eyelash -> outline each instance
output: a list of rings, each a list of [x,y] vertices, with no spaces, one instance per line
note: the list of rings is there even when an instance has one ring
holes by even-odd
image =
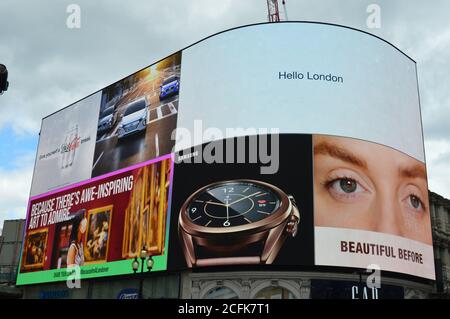
[[[354,198],[359,195],[360,191],[357,191],[358,187],[361,190],[366,190],[355,178],[349,177],[348,177],[344,175],[344,176],[333,177],[327,180],[323,183],[324,186],[327,190],[333,196],[337,198],[348,200]],[[336,187],[340,187],[342,191],[337,191],[333,189],[335,184],[340,181],[341,181],[344,180],[350,181],[356,184],[356,189],[354,192],[350,192],[348,193],[343,190],[341,186]]]
[[[420,207],[421,208],[417,208],[413,207],[414,210],[421,210],[426,211],[426,207],[423,200],[420,198],[422,197],[413,192],[412,191],[409,195],[408,193],[407,200],[409,200],[410,201],[412,196],[414,196],[419,201]],[[412,205],[411,201],[410,204]]]
[[[414,210],[426,211],[426,207],[423,200],[422,201],[421,196],[420,196],[413,192],[411,192],[407,195],[406,200],[410,202],[407,204],[411,205]],[[323,183],[323,186],[329,191],[337,181],[344,180],[348,180],[360,185],[356,179],[349,177],[345,176],[341,176],[341,177],[330,178]],[[412,205],[411,201],[411,197],[415,197],[419,202],[420,207],[416,208]],[[353,196],[353,192],[348,194],[339,194],[339,196],[349,197]]]
[[[323,183],[324,187],[328,188],[327,189],[331,188],[333,184],[337,181],[342,180],[348,180],[356,183],[359,184],[356,179],[349,177],[345,176],[341,176],[339,177],[334,177],[327,180]]]

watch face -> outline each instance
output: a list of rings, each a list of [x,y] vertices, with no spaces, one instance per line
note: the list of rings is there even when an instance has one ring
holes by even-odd
[[[266,186],[249,182],[224,182],[226,183],[217,184],[197,194],[191,201],[187,207],[186,213],[189,219],[196,225],[207,227],[215,227],[224,228],[236,226],[247,225],[254,223],[270,216],[279,208],[281,203],[278,195],[270,188]]]

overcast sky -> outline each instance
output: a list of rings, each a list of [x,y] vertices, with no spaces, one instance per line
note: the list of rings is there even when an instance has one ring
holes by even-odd
[[[25,218],[41,118],[98,90],[141,68],[215,32],[241,25],[267,21],[266,0],[136,0],[130,1],[110,0],[106,1],[22,0],[0,0],[0,63],[8,65],[10,88],[0,99],[0,229],[4,219]],[[450,198],[450,21],[450,1],[394,0],[384,1],[286,0],[289,20],[302,20],[328,22],[354,27],[378,35],[398,47],[417,62],[430,190]],[[66,27],[67,5],[75,3],[81,7],[81,29],[70,29]],[[381,9],[381,29],[369,29],[366,23],[368,4],[377,3]]]

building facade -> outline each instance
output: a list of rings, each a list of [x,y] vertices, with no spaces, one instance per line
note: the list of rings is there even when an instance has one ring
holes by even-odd
[[[16,288],[15,285],[23,237],[23,228],[25,224],[25,219],[19,219],[17,220],[6,220],[3,225],[2,232],[0,236],[0,298],[19,298],[22,294],[21,289]]]
[[[433,295],[449,297],[450,295],[450,214],[450,200],[430,191],[430,210],[432,222],[434,254],[436,270],[436,285],[434,286]]]

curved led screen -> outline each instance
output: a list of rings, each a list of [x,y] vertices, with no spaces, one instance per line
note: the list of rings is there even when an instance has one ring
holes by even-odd
[[[80,279],[133,273],[131,262],[144,248],[154,259],[153,271],[196,269],[229,269],[241,265],[273,268],[279,266],[330,266],[360,268],[376,265],[381,269],[431,279],[435,278],[424,149],[415,62],[386,41],[359,30],[323,23],[290,22],[251,25],[222,32],[202,40],[107,87],[43,119],[27,215],[27,225],[17,285],[73,279],[75,273]]]

